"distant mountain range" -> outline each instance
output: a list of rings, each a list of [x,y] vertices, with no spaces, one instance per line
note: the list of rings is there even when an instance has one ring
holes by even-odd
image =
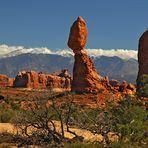
[[[19,71],[24,70],[34,70],[39,72],[41,71],[47,73],[51,73],[61,71],[59,70],[67,68],[72,75],[73,63],[74,63],[73,54],[72,50],[68,49],[56,50],[51,50],[45,47],[41,48],[26,48],[22,46],[16,46],[0,45],[0,72],[1,74],[5,74],[12,77],[15,77]],[[111,79],[116,79],[120,81],[127,80],[125,81],[131,82],[135,82],[137,75],[138,68],[137,57],[137,51],[135,50],[119,49],[112,49],[108,50],[100,49],[86,49],[89,55],[90,55],[93,60],[97,70],[100,75],[104,76],[108,76],[110,80]]]
[[[72,55],[67,56],[55,54],[47,54],[37,53],[39,54],[33,53],[21,53],[17,54],[13,50],[13,57],[10,53],[9,56],[1,56],[0,61],[0,72],[1,74],[5,74],[12,77],[15,77],[18,72],[18,71],[25,70],[34,70],[39,72],[41,71],[47,73],[51,73],[60,71],[60,70],[65,68],[69,70],[72,75],[72,72],[74,60]],[[126,80],[126,81],[134,83],[136,79],[137,75],[138,67],[137,60],[131,58],[127,59],[123,59],[119,57],[115,56],[111,57],[104,56],[100,56],[96,57],[92,56],[92,58],[95,64],[98,73],[104,76],[108,76],[110,80],[111,79],[116,79],[120,81]]]
[[[22,46],[12,46],[4,45],[0,45],[0,58],[10,57],[19,55],[24,54],[30,53],[31,54],[46,54],[59,55],[67,57],[73,56],[73,53],[71,49],[63,49],[55,50],[51,50],[45,47],[39,48],[26,48]],[[137,59],[137,50],[121,49],[86,49],[90,56],[96,57],[103,56],[111,57],[115,56],[119,57],[123,59],[131,59],[129,58]]]

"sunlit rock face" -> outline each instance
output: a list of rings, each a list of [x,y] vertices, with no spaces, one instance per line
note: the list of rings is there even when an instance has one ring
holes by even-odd
[[[137,92],[140,96],[144,96],[148,97],[148,30],[146,31],[142,34],[142,35],[139,40],[138,55],[139,71],[138,70],[137,83]]]
[[[14,79],[13,78],[9,78],[8,76],[0,74],[0,87],[12,87],[13,85],[13,83]]]
[[[71,77],[66,69],[63,69],[61,73],[49,74],[45,74],[41,72],[40,73],[33,71],[25,71],[19,72],[17,76],[15,78],[13,86],[16,87],[30,88],[41,89],[49,89],[51,90],[58,89],[62,91],[63,90],[70,90],[71,86]]]
[[[88,32],[86,24],[83,18],[79,16],[76,21],[75,21],[71,27],[68,42],[68,46],[73,50],[75,59],[73,71],[73,78],[72,83],[71,90],[77,92],[95,92],[99,90],[100,89],[105,89],[105,87],[107,84],[108,83],[106,78],[103,78],[99,75],[98,75],[94,66],[94,64],[91,59],[88,55],[85,49],[84,49],[86,45],[88,34]]]
[[[148,30],[146,31],[142,34],[142,35],[139,40],[138,55],[139,69],[138,76],[137,80],[139,80],[140,77],[145,74],[148,74]]]
[[[80,51],[84,49],[86,45],[88,34],[88,32],[86,24],[84,20],[81,16],[79,16],[76,21],[75,21],[71,27],[69,36],[68,45],[73,51],[75,53]]]

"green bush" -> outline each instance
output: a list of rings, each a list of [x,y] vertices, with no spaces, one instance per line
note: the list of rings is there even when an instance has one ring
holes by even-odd
[[[146,75],[141,76],[140,81],[139,79],[138,86],[137,93],[139,96],[148,97],[148,74],[144,74]]]
[[[11,120],[19,110],[15,110],[19,108],[20,107],[15,106],[15,103],[11,106],[7,105],[9,106],[5,105],[7,106],[1,104],[0,107],[0,122],[4,123],[9,122],[11,122]]]
[[[148,110],[146,110],[146,108],[143,104],[141,100],[136,99],[136,97],[133,97],[127,96],[118,104],[120,105],[116,106],[111,103],[106,103],[106,107],[101,109],[88,109],[84,111],[79,113],[75,119],[78,127],[81,128],[86,129],[94,133],[101,134],[104,136],[106,143],[105,141],[105,146],[114,147],[121,147],[122,144],[124,148],[125,147],[130,147],[135,146],[133,147],[140,146],[145,146],[145,144],[148,144],[148,137],[143,133],[148,132]],[[110,132],[110,131],[114,133],[119,136],[119,141],[115,143],[112,142],[108,140],[107,133]]]
[[[16,103],[12,102],[10,104],[12,109],[15,110],[19,110],[20,109],[20,105]]]
[[[5,123],[10,122],[10,121],[14,115],[14,111],[10,109],[6,110],[0,110],[0,122]]]

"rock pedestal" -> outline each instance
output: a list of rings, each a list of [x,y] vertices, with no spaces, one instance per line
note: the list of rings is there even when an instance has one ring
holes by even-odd
[[[73,78],[72,83],[71,90],[75,92],[90,92],[97,91],[100,89],[105,89],[104,82],[106,79],[97,74],[96,70],[92,61],[85,50],[84,50],[87,40],[88,33],[87,29],[86,24],[82,17],[79,16],[75,22],[73,24],[70,30],[69,38],[68,41],[68,45],[73,51],[75,55],[74,56],[75,59],[73,71]]]

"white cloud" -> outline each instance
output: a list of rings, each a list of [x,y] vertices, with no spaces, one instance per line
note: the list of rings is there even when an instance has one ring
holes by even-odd
[[[101,55],[111,57],[113,56],[117,56],[123,59],[129,59],[130,58],[137,59],[137,51],[135,50],[121,49],[109,49],[111,50],[107,49],[109,50],[99,49],[87,49],[88,53],[92,56],[96,57],[99,56],[103,56]]]
[[[12,46],[4,45],[0,45],[0,57],[7,57],[14,56],[27,53],[42,54],[54,54],[64,56],[72,56],[73,54],[72,50],[68,49],[52,50],[45,47],[39,48],[26,48],[22,46]],[[98,57],[101,56],[107,56],[111,57],[113,56],[117,56],[123,59],[131,59],[129,58],[137,59],[137,52],[136,50],[120,49],[106,49],[108,50],[100,49],[86,49],[88,52],[90,56]]]
[[[0,45],[0,55],[8,54],[9,53],[17,49],[16,48],[15,46],[8,47],[10,46],[4,45]],[[18,46],[17,48],[19,48]]]

